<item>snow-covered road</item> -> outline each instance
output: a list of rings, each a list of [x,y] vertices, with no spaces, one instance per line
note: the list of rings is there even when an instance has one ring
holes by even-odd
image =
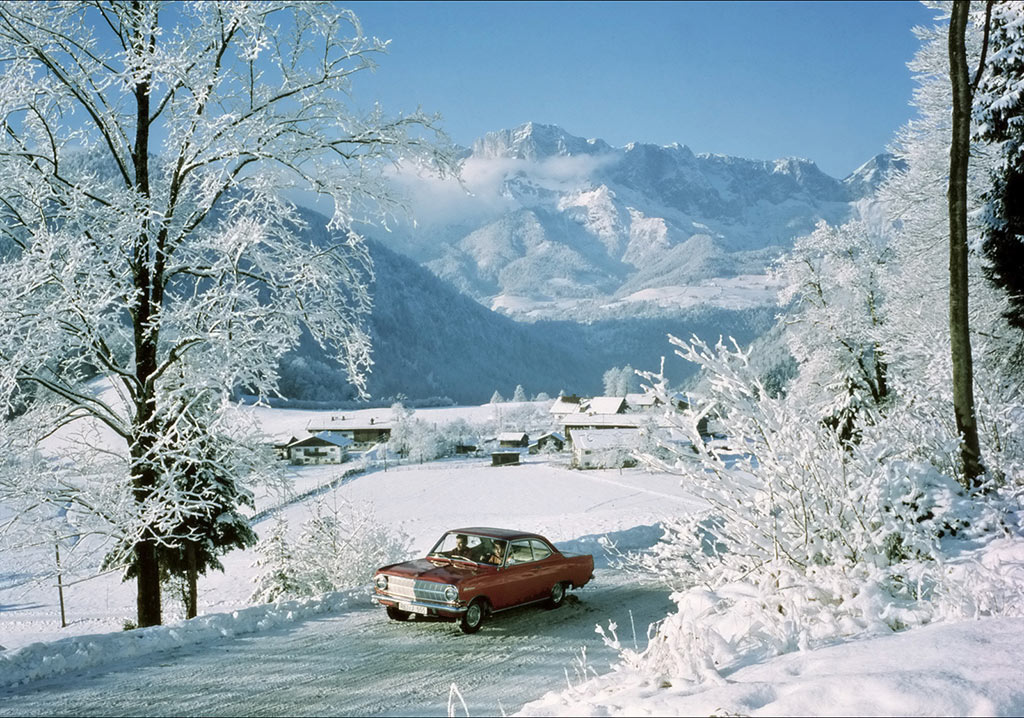
[[[663,585],[641,585],[613,569],[598,569],[594,582],[574,594],[557,610],[527,607],[496,616],[476,635],[464,636],[455,624],[433,621],[391,622],[368,601],[342,613],[315,617],[283,629],[163,652],[78,673],[70,673],[0,691],[0,715],[446,715],[451,684],[456,684],[472,716],[511,713],[527,702],[566,685],[566,674],[576,684],[583,647],[587,664],[605,673],[614,656],[595,632],[595,624],[615,620],[630,643],[630,610],[643,646],[648,623],[663,618],[672,607]],[[455,698],[458,715],[463,705]]]

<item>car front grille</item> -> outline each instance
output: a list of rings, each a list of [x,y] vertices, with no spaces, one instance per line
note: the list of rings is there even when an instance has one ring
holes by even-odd
[[[439,583],[389,575],[386,593],[398,599],[414,601],[428,601],[440,603],[448,603],[444,596],[444,592],[448,585]]]

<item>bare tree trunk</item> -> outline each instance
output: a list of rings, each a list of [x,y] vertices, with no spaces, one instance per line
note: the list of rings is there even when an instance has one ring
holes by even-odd
[[[970,145],[971,93],[966,56],[965,37],[970,5],[969,0],[956,0],[953,4],[949,30],[949,59],[953,99],[949,186],[948,191],[950,254],[949,320],[952,352],[953,396],[956,424],[961,436],[961,459],[965,485],[975,489],[984,470],[981,461],[973,392],[973,370],[968,309],[967,175]]]
[[[196,544],[190,541],[185,544],[186,558],[186,572],[188,592],[186,606],[186,619],[197,617],[197,581],[198,577],[197,558],[197,551]]]
[[[156,262],[145,222],[134,247],[133,258],[134,285],[138,289],[139,303],[134,313],[135,377],[139,390],[134,421],[136,431],[133,437],[132,454],[133,487],[136,501],[143,504],[149,497],[158,482],[158,470],[152,450],[156,440],[157,408],[155,398],[155,378],[158,365],[158,334],[155,321],[162,304],[162,277]],[[137,595],[138,625],[142,627],[161,624],[161,603],[159,567],[155,537],[144,536],[135,547],[137,567]],[[141,197],[150,198],[150,186],[148,172],[151,86],[148,77],[142,77],[134,87],[136,106],[136,135],[132,154],[135,174],[135,188]],[[154,42],[151,34],[149,38],[141,24],[142,4],[137,0],[131,4],[138,19],[131,40],[139,49]]]

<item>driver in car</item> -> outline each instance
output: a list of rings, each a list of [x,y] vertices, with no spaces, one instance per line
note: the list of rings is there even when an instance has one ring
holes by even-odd
[[[464,534],[457,534],[456,536],[454,548],[448,552],[449,556],[471,559],[471,553],[468,544],[468,537]]]

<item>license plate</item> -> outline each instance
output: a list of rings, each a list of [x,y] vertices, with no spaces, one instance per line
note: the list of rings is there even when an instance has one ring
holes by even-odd
[[[427,608],[407,603],[400,602],[398,606],[400,610],[411,613],[422,615],[427,615],[428,611]]]

